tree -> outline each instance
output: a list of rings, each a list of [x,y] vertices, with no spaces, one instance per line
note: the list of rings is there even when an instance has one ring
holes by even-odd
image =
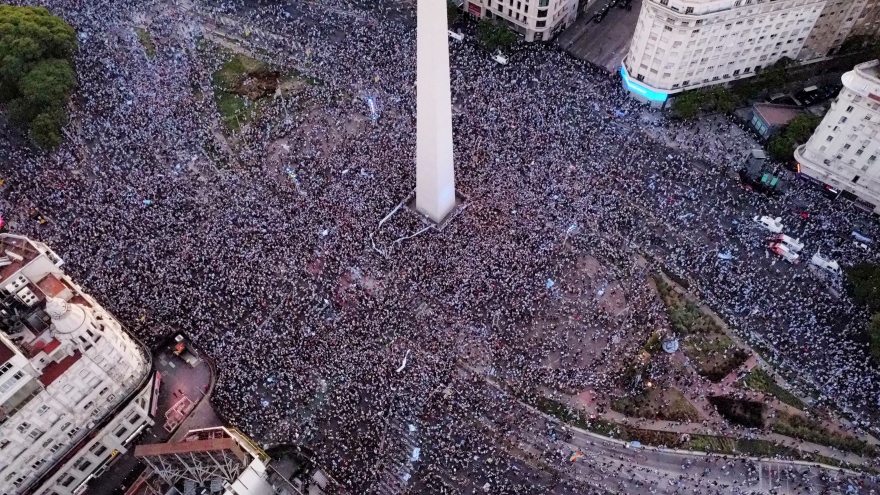
[[[480,23],[478,35],[480,40],[487,49],[491,51],[508,47],[514,44],[516,40],[516,34],[509,29],[505,24],[497,21],[484,19]]]
[[[855,265],[847,271],[848,278],[851,285],[851,294],[856,302],[866,305],[873,313],[880,312],[880,265],[876,264],[863,262]]]
[[[705,93],[702,91],[689,91],[676,96],[672,105],[672,110],[675,115],[682,119],[688,120],[696,117],[703,108],[705,104]]]
[[[711,95],[713,110],[723,113],[730,113],[735,111],[738,100],[734,94],[722,86],[716,86],[712,91]]]
[[[458,18],[460,14],[460,8],[451,1],[447,1],[447,14],[448,26],[452,26]]]
[[[64,111],[68,97],[76,86],[76,78],[72,63],[77,47],[76,32],[59,17],[53,16],[44,8],[0,5],[0,103],[7,103],[7,114],[12,122],[29,129],[29,133],[34,143],[42,147],[54,147],[61,143],[60,129],[65,120]]]
[[[876,362],[880,362],[880,313],[876,313],[872,318],[868,327],[869,346],[869,350],[872,357]]]
[[[770,158],[775,161],[786,162],[793,160],[793,154],[796,147],[806,142],[812,135],[816,128],[822,122],[822,117],[806,114],[797,116],[790,121],[783,130],[772,137],[769,142],[767,148]]]
[[[778,133],[770,138],[767,147],[768,154],[771,160],[779,162],[787,162],[793,160],[793,153],[797,145],[790,140],[784,133]]]
[[[787,125],[785,131],[789,138],[797,145],[805,143],[812,135],[815,130],[822,121],[822,117],[809,114],[803,114],[792,119]]]

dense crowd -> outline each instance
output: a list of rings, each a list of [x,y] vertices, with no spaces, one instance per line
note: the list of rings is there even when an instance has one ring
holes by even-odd
[[[468,207],[444,229],[395,243],[424,227],[420,218],[403,209],[379,229],[378,224],[414,187],[415,125],[415,29],[411,10],[402,2],[159,2],[87,0],[46,0],[45,5],[77,28],[81,47],[76,62],[79,82],[63,147],[50,154],[35,153],[7,128],[0,149],[12,207],[34,203],[51,219],[44,227],[20,217],[15,229],[51,244],[65,259],[72,275],[148,342],[152,343],[183,330],[215,361],[219,376],[212,400],[225,418],[266,443],[298,441],[354,493],[382,492],[402,483],[409,446],[422,445],[425,470],[412,475],[430,493],[463,493],[490,483],[496,493],[586,492],[588,485],[542,472],[524,474],[510,470],[509,454],[498,450],[499,435],[483,419],[511,405],[476,376],[489,367],[513,389],[529,395],[539,388],[609,392],[620,385],[620,355],[637,350],[652,331],[667,325],[662,305],[647,288],[646,273],[662,264],[740,330],[764,341],[784,368],[820,394],[819,403],[838,405],[869,425],[880,393],[877,371],[856,336],[867,316],[804,266],[788,267],[767,257],[764,232],[750,221],[753,214],[781,216],[792,235],[848,264],[874,256],[849,242],[850,231],[878,234],[866,215],[845,201],[830,203],[811,186],[792,180],[788,196],[772,199],[742,191],[731,173],[753,142],[735,123],[722,119],[709,126],[674,123],[625,96],[618,78],[545,45],[517,47],[507,66],[497,65],[474,41],[450,41],[457,183]],[[256,120],[226,136],[212,93],[212,75],[228,55],[219,48],[236,37],[277,67],[312,78],[284,96],[267,98]],[[576,264],[577,253],[588,253],[608,265],[635,309],[622,320],[588,297],[572,303],[550,287]],[[582,356],[559,337],[534,337],[533,322],[563,313],[589,315],[593,347]],[[155,57],[148,56],[132,27],[146,27],[155,42]],[[366,94],[380,102],[382,114],[375,126],[369,122]],[[565,367],[546,367],[544,357],[561,350]],[[633,263],[636,251],[653,255],[648,270]],[[473,455],[495,457],[495,463],[472,463]],[[512,430],[517,421],[509,418],[499,429]],[[732,261],[718,261],[718,252],[732,253]],[[479,355],[485,366],[467,367]]]

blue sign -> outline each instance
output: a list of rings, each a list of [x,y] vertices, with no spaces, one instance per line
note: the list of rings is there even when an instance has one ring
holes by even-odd
[[[620,66],[620,72],[624,83],[627,89],[630,91],[640,95],[652,101],[664,102],[668,99],[668,94],[655,90],[650,89],[630,79],[630,78],[624,66]]]

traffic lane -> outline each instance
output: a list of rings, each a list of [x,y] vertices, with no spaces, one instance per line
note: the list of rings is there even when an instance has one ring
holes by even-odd
[[[863,478],[843,475],[837,472],[815,467],[797,464],[790,464],[783,461],[755,461],[727,456],[712,456],[646,449],[637,450],[629,449],[613,442],[597,441],[590,435],[574,430],[570,447],[575,450],[588,451],[596,457],[589,457],[591,465],[597,463],[600,467],[603,462],[613,466],[620,463],[647,468],[650,472],[640,474],[653,481],[662,482],[667,479],[676,478],[683,474],[721,483],[731,484],[746,481],[748,485],[770,485],[769,480],[759,475],[759,469],[768,472],[778,473],[782,470],[787,470],[800,479],[806,472],[809,480],[808,485],[828,487],[842,487],[867,481]],[[877,491],[878,486],[873,483],[864,483]]]

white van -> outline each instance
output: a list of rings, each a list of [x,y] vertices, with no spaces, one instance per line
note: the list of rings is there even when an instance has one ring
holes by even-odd
[[[788,247],[795,252],[799,252],[803,249],[804,245],[799,239],[795,239],[783,234],[778,235],[773,237],[778,241],[784,244]]]
[[[783,225],[781,223],[781,217],[773,218],[766,216],[760,216],[762,217],[755,216],[753,220],[771,232],[777,234],[781,233],[783,229]]]
[[[459,33],[454,32],[448,29],[448,33],[449,37],[454,39],[458,41],[462,41],[464,39],[464,35]]]
[[[799,261],[799,255],[792,251],[789,247],[782,243],[771,243],[768,247],[771,251],[780,256],[787,261],[792,264],[797,264]]]
[[[838,276],[841,274],[839,265],[836,261],[832,260],[821,255],[821,253],[817,251],[813,256],[810,261],[810,263],[831,274]]]
[[[502,65],[506,65],[508,62],[508,58],[503,55],[499,52],[493,56],[493,60]]]

